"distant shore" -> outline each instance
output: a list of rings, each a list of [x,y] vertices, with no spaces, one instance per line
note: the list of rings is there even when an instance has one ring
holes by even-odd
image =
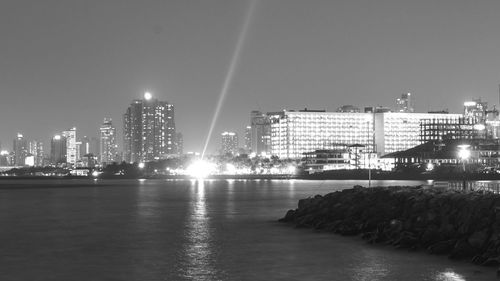
[[[291,179],[314,180],[367,180],[370,178],[373,180],[418,180],[422,181],[429,180],[437,180],[460,181],[465,180],[469,181],[486,180],[500,180],[500,174],[494,173],[407,173],[399,172],[375,171],[368,172],[368,170],[333,170],[320,173],[309,174],[305,173],[289,175],[285,174],[276,175],[266,174],[227,175],[210,175],[205,179],[250,179],[248,180],[259,179],[267,180],[274,179],[284,180]],[[189,179],[193,177],[186,175],[111,175],[101,174],[97,179]],[[84,179],[86,178],[93,179],[96,177],[90,176],[85,177],[81,176],[42,176],[21,175],[17,176],[0,176],[0,180],[13,179],[17,180],[26,179]]]

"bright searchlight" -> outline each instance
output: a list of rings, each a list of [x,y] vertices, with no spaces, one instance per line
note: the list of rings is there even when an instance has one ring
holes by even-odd
[[[214,172],[215,168],[214,164],[203,160],[199,160],[190,165],[187,169],[187,174],[195,178],[196,178],[200,179],[205,178],[209,175]]]

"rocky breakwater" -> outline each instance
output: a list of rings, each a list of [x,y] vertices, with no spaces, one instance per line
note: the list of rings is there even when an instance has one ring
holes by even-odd
[[[454,259],[468,259],[475,263],[483,265],[500,266],[500,196],[492,194],[464,193],[426,189],[419,187],[387,187],[365,188],[356,185],[354,188],[300,200],[297,209],[288,211],[286,216],[279,221],[293,224],[299,227],[305,227],[334,232],[343,235],[359,235],[371,243],[384,243],[407,249],[423,249],[432,254],[442,254]]]

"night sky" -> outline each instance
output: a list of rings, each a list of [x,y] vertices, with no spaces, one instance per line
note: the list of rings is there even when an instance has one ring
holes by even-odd
[[[159,99],[175,104],[177,130],[184,134],[185,151],[201,151],[250,3],[242,0],[116,1],[42,1],[2,0],[0,12],[0,140],[5,148],[10,149],[16,133],[21,132],[29,139],[47,141],[53,135],[67,128],[76,126],[80,135],[96,136],[104,117],[111,117],[120,135],[118,142],[121,148],[122,115],[132,100],[140,97],[146,89]],[[414,94],[417,111],[449,109],[453,113],[461,112],[464,100],[480,96],[491,105],[499,103],[498,85],[500,81],[500,1],[440,0],[364,0],[326,1],[259,0],[256,4],[241,51],[241,55],[220,114],[209,149],[213,152],[219,144],[220,133],[225,130],[237,131],[243,145],[243,128],[248,124],[251,110],[272,111],[307,108],[334,110],[343,104],[394,106],[394,100],[406,91]]]

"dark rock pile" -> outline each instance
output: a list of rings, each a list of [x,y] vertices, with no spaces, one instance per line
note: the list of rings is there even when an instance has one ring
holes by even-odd
[[[492,194],[464,193],[426,189],[419,187],[388,187],[366,188],[356,186],[352,189],[348,189],[321,196],[300,200],[296,210],[290,210],[280,221],[294,224],[298,227],[306,227],[329,231],[343,235],[360,235],[371,243],[386,243],[400,248],[415,249],[424,249],[430,253],[446,255],[454,259],[469,259],[476,264],[487,265],[500,265],[500,196]]]

